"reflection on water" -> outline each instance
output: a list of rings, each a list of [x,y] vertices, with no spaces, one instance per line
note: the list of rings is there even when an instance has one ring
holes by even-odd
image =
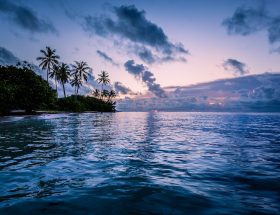
[[[232,114],[200,113],[172,113],[150,112],[148,113],[95,113],[35,116],[29,117],[5,117],[0,119],[0,214],[128,214],[280,214],[280,114]]]

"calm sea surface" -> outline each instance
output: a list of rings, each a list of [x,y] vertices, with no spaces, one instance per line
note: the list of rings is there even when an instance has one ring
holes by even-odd
[[[178,113],[149,112],[145,113],[99,113],[48,115],[24,117],[0,117],[0,214],[103,214],[260,214],[280,214],[280,114],[243,114],[221,113]]]

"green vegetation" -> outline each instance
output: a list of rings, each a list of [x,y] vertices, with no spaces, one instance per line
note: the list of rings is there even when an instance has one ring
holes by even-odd
[[[60,111],[80,112],[89,111],[109,112],[115,111],[115,104],[111,102],[105,102],[99,99],[93,97],[76,95],[74,95],[67,97],[58,99],[57,106]]]
[[[109,76],[107,72],[103,71],[99,75],[97,80],[101,85],[101,89],[95,89],[90,96],[86,96],[78,95],[80,87],[88,80],[91,68],[83,61],[76,61],[72,66],[58,61],[60,58],[56,53],[55,49],[51,49],[50,47],[46,47],[46,50],[40,50],[43,55],[37,58],[40,62],[39,66],[47,72],[47,81],[33,71],[32,66],[26,62],[20,63],[16,66],[0,66],[0,115],[8,114],[13,110],[25,110],[28,114],[38,110],[71,111],[72,112],[97,111],[106,112],[115,111],[115,103],[113,100],[116,96],[116,91],[104,89],[104,86],[110,84]],[[75,89],[75,95],[71,95],[67,97],[65,90],[65,84],[70,83]],[[64,98],[57,98],[57,85],[59,82],[63,88]],[[49,78],[54,79],[55,80],[56,90],[53,90],[49,84]]]
[[[0,65],[0,113],[6,114],[15,109],[23,109],[30,114],[32,110],[43,109],[53,109],[57,100],[57,95],[55,91],[49,86],[48,82],[44,80],[39,76],[35,74],[32,70],[26,67],[22,68],[18,68],[13,66],[4,67]]]

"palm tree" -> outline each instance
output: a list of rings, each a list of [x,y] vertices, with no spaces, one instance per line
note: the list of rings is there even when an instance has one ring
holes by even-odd
[[[58,92],[57,88],[57,84],[59,69],[60,69],[58,64],[54,64],[52,67],[52,68],[49,72],[49,77],[55,79],[56,91]]]
[[[82,85],[85,80],[86,82],[90,73],[89,74],[89,70],[92,68],[88,67],[88,66],[86,62],[82,61],[75,61],[75,64],[73,66],[72,73],[73,71],[72,76],[74,77],[72,81],[71,80],[71,85],[74,86],[75,86],[75,93],[77,96],[79,88],[82,86]]]
[[[35,58],[39,61],[41,61],[39,65],[42,69],[46,69],[47,71],[47,80],[48,82],[49,74],[49,73],[52,68],[55,64],[58,64],[58,59],[60,58],[59,56],[55,54],[56,50],[51,48],[47,46],[46,49],[47,50],[40,50],[40,52],[44,55],[40,57]]]
[[[101,97],[102,101],[104,97],[105,98],[109,96],[109,91],[107,90],[103,90],[101,93]]]
[[[68,65],[64,63],[61,63],[58,67],[57,77],[56,77],[58,81],[62,84],[63,87],[64,97],[66,97],[65,89],[65,85],[68,81],[69,83],[70,75],[70,69]]]
[[[100,72],[102,73],[98,74],[99,78],[97,80],[100,85],[101,82],[102,86],[102,92],[103,90],[103,86],[109,84],[110,82],[109,75],[106,71],[102,71]]]
[[[78,90],[82,84],[82,83],[77,74],[72,74],[73,78],[70,83],[72,87],[73,85],[75,88],[75,95],[79,94],[78,93]]]
[[[110,90],[108,96],[108,100],[107,101],[108,103],[113,101],[111,100],[117,96],[117,95],[115,91],[114,90]]]
[[[101,92],[100,91],[99,89],[95,89],[92,94],[93,94],[94,97],[99,99],[100,97]]]

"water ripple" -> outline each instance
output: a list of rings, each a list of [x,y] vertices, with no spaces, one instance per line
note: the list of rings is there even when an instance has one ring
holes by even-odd
[[[180,113],[151,113],[95,113],[48,115],[25,117],[5,117],[0,119],[0,214],[113,214],[280,214],[280,114]]]

